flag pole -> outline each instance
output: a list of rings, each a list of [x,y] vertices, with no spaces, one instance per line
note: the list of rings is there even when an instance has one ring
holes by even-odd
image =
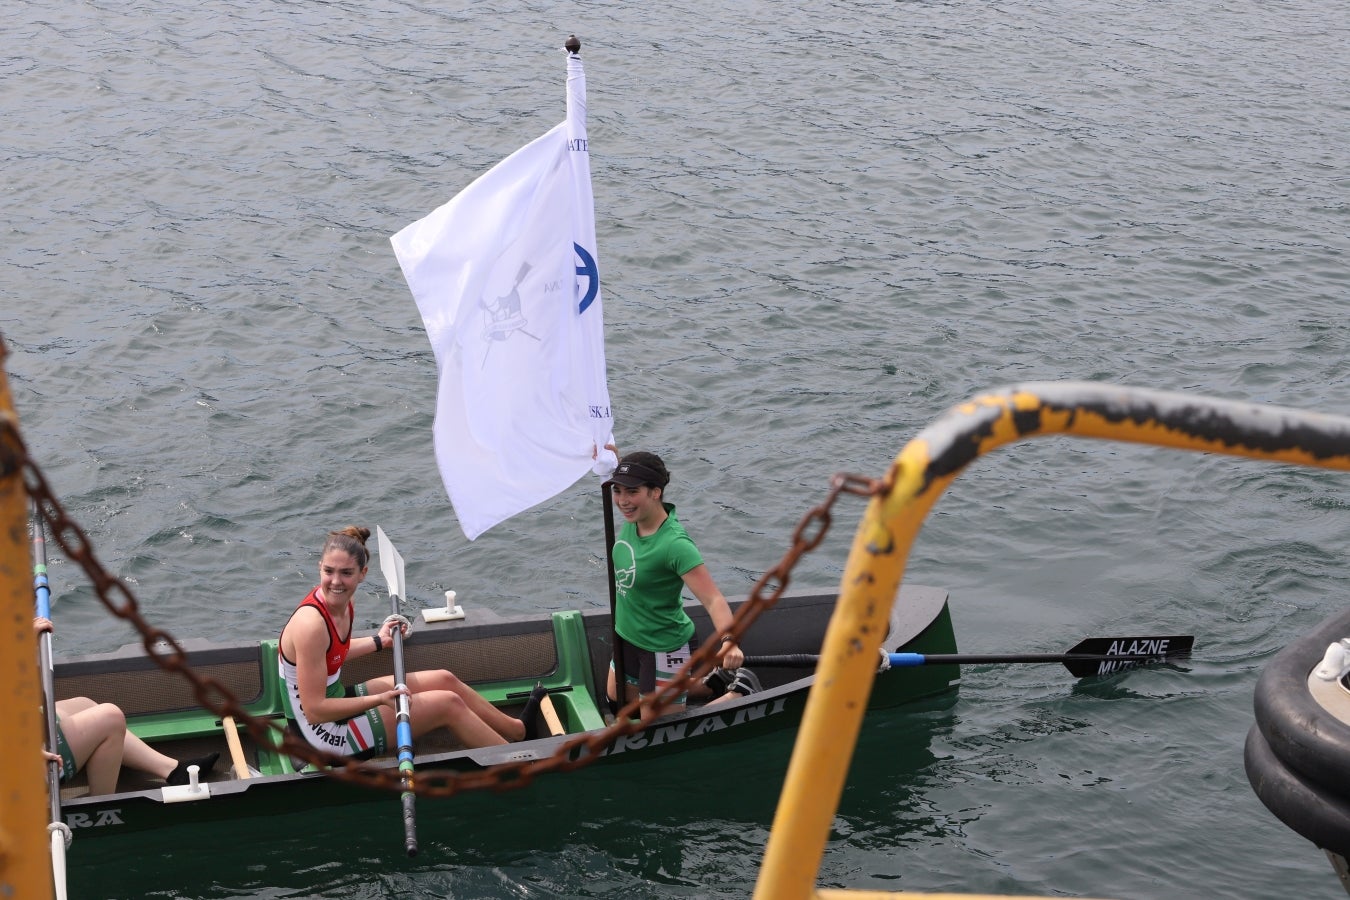
[[[611,621],[611,633],[615,682],[615,705],[610,708],[614,714],[626,704],[626,675],[623,662],[623,641],[617,630],[617,611],[616,578],[613,561],[613,550],[616,539],[613,512],[611,483],[603,483],[601,491],[605,531],[605,553]],[[573,34],[566,39],[564,46],[569,55],[580,58],[581,43],[577,35]],[[572,97],[569,92],[569,104]],[[572,113],[569,108],[569,120]]]
[[[602,487],[602,503],[604,516],[607,575],[612,632],[613,660],[615,679],[615,705],[612,710],[617,717],[618,710],[625,706],[626,694],[626,675],[623,660],[623,641],[617,630],[617,602],[616,579],[613,560],[613,549],[616,541],[612,499],[612,485],[607,481]]]

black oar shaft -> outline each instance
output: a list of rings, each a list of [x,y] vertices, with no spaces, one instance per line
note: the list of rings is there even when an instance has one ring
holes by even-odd
[[[1165,661],[1189,655],[1194,639],[1190,636],[1169,636],[1162,638],[1088,639],[1073,649],[1120,647],[1130,649],[1145,647],[1153,652],[1086,653],[1082,652],[1055,653],[991,654],[927,654],[899,652],[885,654],[885,665],[896,667],[953,664],[1025,664],[1062,663],[1079,677],[1096,674],[1108,674],[1115,665]],[[745,665],[753,667],[777,667],[810,668],[817,665],[820,658],[818,654],[796,653],[788,654],[746,656]]]
[[[891,664],[897,667],[923,665],[954,664],[994,664],[1100,662],[1109,661],[1159,661],[1166,658],[1160,654],[1111,655],[1098,654],[889,654]],[[751,667],[812,667],[819,663],[820,656],[815,654],[779,654],[775,655],[754,655],[745,657],[744,665]]]
[[[1165,657],[1161,654],[1138,654],[1120,655],[1098,654],[923,654],[923,664],[982,664],[1063,663],[1105,661],[1160,661]]]
[[[893,653],[888,655],[890,664],[897,667],[946,664],[1039,663],[1054,663],[1084,661],[1139,661],[1160,659],[1160,655],[1050,654],[917,654]],[[748,666],[769,667],[813,667],[819,662],[819,654],[787,654],[746,656],[744,665]]]

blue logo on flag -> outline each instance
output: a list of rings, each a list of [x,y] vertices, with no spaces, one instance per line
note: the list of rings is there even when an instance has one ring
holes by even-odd
[[[583,314],[594,300],[598,293],[599,286],[598,267],[594,258],[590,253],[578,244],[574,244],[574,249],[581,262],[576,268],[576,274],[579,279],[584,277],[588,279],[588,287],[578,306],[578,313]]]

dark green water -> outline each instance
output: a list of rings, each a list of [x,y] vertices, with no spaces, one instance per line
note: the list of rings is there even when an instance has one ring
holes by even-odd
[[[435,362],[387,239],[563,117],[563,38],[583,37],[611,392],[620,446],[656,448],[675,472],[670,493],[726,594],[738,597],[786,551],[793,528],[839,470],[879,475],[908,439],[952,405],[991,387],[1028,380],[1088,379],[1347,413],[1348,78],[1341,8],[1325,3],[1000,3],[636,4],[327,2],[18,4],[0,58],[0,156],[6,187],[0,311],[9,375],[27,442],[105,564],[133,587],[150,619],[181,637],[270,638],[312,582],[322,533],[350,522],[383,526],[405,557],[412,599],[430,605],[452,587],[463,602],[517,614],[605,602],[597,489],[587,481],[470,543],[460,533],[432,461]],[[1268,815],[1247,786],[1240,758],[1256,676],[1272,654],[1346,602],[1350,494],[1335,473],[1088,441],[1048,438],[976,461],[934,509],[912,553],[907,579],[948,588],[963,650],[1050,653],[1095,633],[1195,633],[1192,664],[1077,685],[1058,669],[977,667],[949,707],[870,721],[820,876],[826,886],[1143,898],[1335,897],[1343,893],[1319,853]],[[77,896],[254,897],[746,896],[752,891],[787,745],[718,754],[620,784],[548,785],[519,805],[479,801],[465,822],[448,812],[414,865],[402,859],[396,815],[282,822],[281,844],[256,842],[253,828],[127,848],[103,865],[91,841],[73,848]],[[65,563],[53,563],[58,655],[107,650],[131,640]],[[862,504],[846,500],[826,543],[798,567],[794,587],[834,589]]]

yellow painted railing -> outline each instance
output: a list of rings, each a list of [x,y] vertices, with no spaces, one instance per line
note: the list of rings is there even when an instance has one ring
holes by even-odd
[[[791,761],[754,895],[759,900],[805,900],[809,898],[916,896],[873,892],[815,891],[818,876],[876,670],[876,660],[913,542],[928,511],[949,483],[974,459],[999,447],[1031,436],[1065,434],[1223,454],[1350,471],[1350,419],[1281,408],[1092,383],[1065,382],[1024,385],[979,396],[955,407],[909,442],[892,463],[881,492],[870,501],[854,540]]]
[[[0,423],[10,427],[0,428],[0,621],[0,661],[4,661],[0,681],[4,686],[3,713],[7,735],[4,765],[0,765],[0,898],[51,898],[54,892],[47,827],[48,811],[45,765],[39,749],[43,746],[42,693],[33,623],[34,607],[33,571],[28,534],[28,497],[20,467],[22,455],[10,436],[17,434],[17,421],[4,367],[6,351],[0,341]]]

